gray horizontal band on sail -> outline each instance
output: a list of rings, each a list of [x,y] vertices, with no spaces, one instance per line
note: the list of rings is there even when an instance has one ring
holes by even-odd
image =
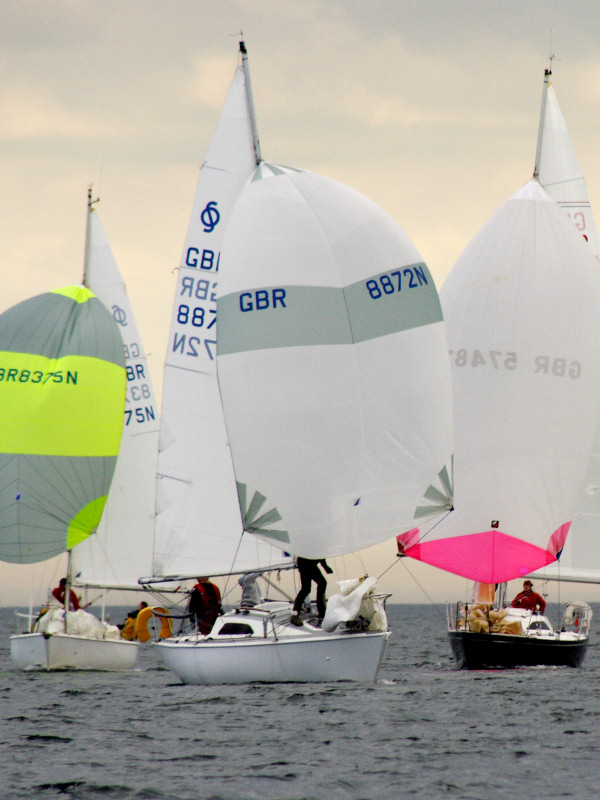
[[[303,286],[284,286],[263,288],[226,295],[218,299],[218,354],[222,355],[253,350],[314,345],[346,345],[370,340],[441,321],[443,317],[435,285],[425,264],[419,263],[382,273],[343,288]]]
[[[56,359],[69,355],[78,355],[101,359],[124,366],[123,342],[112,322],[100,321],[113,316],[97,298],[91,297],[82,305],[69,297],[58,293],[48,292],[17,304],[0,315],[0,351],[20,352]],[[73,319],[73,324],[69,324],[69,318]]]

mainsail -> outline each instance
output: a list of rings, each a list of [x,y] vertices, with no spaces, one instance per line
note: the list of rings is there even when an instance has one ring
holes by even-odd
[[[127,392],[120,450],[111,489],[97,533],[73,551],[71,565],[73,579],[80,584],[113,587],[139,587],[139,577],[150,573],[152,569],[157,454],[158,450],[159,416],[146,356],[125,286],[90,193],[88,203],[84,282],[106,306],[119,328],[123,340],[127,380]]]
[[[600,243],[583,175],[563,116],[559,107],[554,88],[551,82],[551,69],[545,71],[534,176],[565,211],[588,244],[596,260],[600,263]],[[583,495],[577,505],[569,535],[559,561],[545,569],[539,576],[546,578],[590,582],[600,582],[600,485],[600,434],[599,430],[589,462]]]
[[[122,341],[116,324],[104,306],[86,287],[71,286],[40,295],[18,304],[0,315],[0,395],[3,411],[0,422],[0,559],[7,562],[30,563],[46,560],[70,550],[94,532],[101,518],[114,471],[120,443],[126,384]]]
[[[416,248],[390,216],[358,192],[314,173],[261,163],[239,196],[226,231],[222,249],[218,309],[218,363],[219,381],[246,529],[302,557],[317,558],[353,552],[389,538],[413,523],[417,506],[426,492],[440,485],[429,508],[432,515],[450,507],[453,499],[443,492],[452,452],[450,376],[441,307],[432,277]]]
[[[597,392],[600,379],[600,272],[586,242],[535,179],[516,193],[481,229],[454,266],[440,293],[448,335],[453,378],[455,411],[455,510],[418,544],[405,541],[405,554],[481,583],[497,583],[523,576],[553,561],[564,545],[600,416]]]
[[[566,124],[558,103],[553,85],[550,81],[551,71],[546,69],[542,99],[534,175],[543,187],[564,210],[571,219],[577,229],[588,243],[595,258],[600,262],[600,242],[593,216],[585,182]]]
[[[245,47],[241,42],[242,62],[236,71],[204,163],[201,170],[178,274],[165,366],[158,475],[154,576],[224,574],[233,569],[241,572],[284,561],[281,548],[271,548],[253,537],[244,536],[236,485],[216,374],[217,327],[216,322],[217,287],[222,278],[221,242],[234,204],[242,187],[252,174],[260,158],[255,128]]]

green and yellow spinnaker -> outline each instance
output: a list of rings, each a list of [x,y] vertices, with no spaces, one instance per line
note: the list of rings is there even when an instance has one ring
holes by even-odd
[[[122,432],[126,385],[124,350],[118,327],[108,310],[88,289],[81,286],[70,286],[34,297],[15,306],[0,315],[0,560],[17,563],[30,563],[48,559],[70,549],[93,533],[100,520],[116,464]]]

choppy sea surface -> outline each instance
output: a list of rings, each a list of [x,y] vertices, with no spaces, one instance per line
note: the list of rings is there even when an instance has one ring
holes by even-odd
[[[385,800],[389,798],[452,798],[498,800],[517,798],[597,798],[599,789],[600,741],[600,651],[597,631],[593,629],[587,657],[582,668],[532,668],[507,671],[456,671],[450,653],[441,606],[392,605],[388,607],[392,635],[377,684],[291,684],[196,687],[183,685],[162,666],[155,648],[143,646],[136,671],[127,673],[19,671],[11,664],[8,638],[13,629],[14,609],[0,609],[0,681],[1,725],[0,797],[4,800],[134,800]],[[113,610],[114,623],[123,616]]]

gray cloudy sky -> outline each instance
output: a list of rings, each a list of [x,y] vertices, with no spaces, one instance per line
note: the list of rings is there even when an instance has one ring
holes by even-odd
[[[600,209],[600,3],[593,0],[298,0],[5,0],[0,4],[1,92],[0,110],[0,259],[4,274],[0,310],[36,293],[81,280],[88,184],[101,199],[99,214],[128,287],[159,395],[175,277],[199,170],[237,62],[237,36],[242,29],[248,48],[259,131],[264,158],[322,173],[362,191],[389,212],[412,238],[440,286],[455,260],[482,224],[532,174],[544,69],[554,51],[554,85],[587,182],[592,206]],[[396,566],[389,575],[395,601],[425,601]],[[421,569],[419,581],[436,584],[435,598],[446,599],[441,573]],[[10,602],[13,595],[0,593],[0,602]]]

